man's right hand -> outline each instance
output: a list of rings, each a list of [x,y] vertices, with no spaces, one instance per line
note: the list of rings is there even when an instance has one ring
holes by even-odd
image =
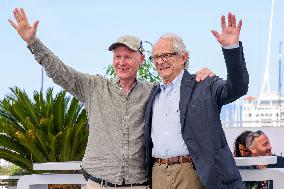
[[[29,44],[31,44],[36,38],[36,34],[39,21],[38,20],[34,22],[33,26],[30,25],[28,21],[27,17],[24,11],[24,9],[20,8],[21,9],[15,8],[13,12],[14,16],[15,19],[17,23],[14,22],[10,19],[8,20],[13,27],[15,28],[18,33],[22,38],[25,41]]]

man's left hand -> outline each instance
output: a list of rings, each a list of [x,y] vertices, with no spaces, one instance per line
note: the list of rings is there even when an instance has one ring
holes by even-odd
[[[228,14],[228,24],[226,24],[225,17],[226,16],[222,15],[221,20],[222,33],[220,34],[215,30],[211,30],[211,31],[216,38],[217,40],[222,46],[223,47],[231,45],[238,44],[239,42],[239,38],[240,32],[242,25],[242,21],[241,19],[236,27],[236,19],[235,15],[230,12]]]

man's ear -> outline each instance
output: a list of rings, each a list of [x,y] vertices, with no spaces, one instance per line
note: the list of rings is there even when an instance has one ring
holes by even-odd
[[[189,64],[188,66],[187,63],[188,65],[189,53],[185,52],[184,53],[183,51],[182,57],[182,61],[184,65],[183,65],[185,69],[188,69]]]
[[[182,56],[182,57],[185,63],[189,58],[189,53],[188,52],[184,52]]]

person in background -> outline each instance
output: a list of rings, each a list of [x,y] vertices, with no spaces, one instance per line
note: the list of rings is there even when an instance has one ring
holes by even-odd
[[[272,156],[272,147],[270,143],[270,141],[268,137],[263,131],[259,130],[249,134],[246,138],[246,146],[249,150],[252,157],[263,156]],[[250,188],[255,189],[253,188],[264,189],[272,189],[273,187],[273,182],[271,181],[251,181],[253,182],[248,182],[250,185],[249,189]],[[277,163],[275,164],[263,165],[259,165],[252,167],[256,169],[275,168],[284,168],[284,158],[281,156],[277,156]]]
[[[237,157],[246,157],[250,156],[250,153],[249,149],[246,148],[246,139],[249,134],[253,132],[251,131],[244,131],[244,132],[237,136],[237,137],[234,143],[234,156]]]
[[[272,147],[270,143],[270,141],[268,137],[263,131],[259,130],[258,131],[250,133],[247,137],[246,140],[246,146],[249,150],[251,154],[252,157],[263,156],[272,156]],[[284,168],[284,157],[280,156],[277,156],[277,163],[275,164],[271,164],[266,167],[270,168]]]
[[[245,131],[238,136],[237,137],[234,144],[234,156],[237,157],[247,157],[251,156],[250,150],[246,148],[246,139],[249,134],[253,132],[251,131]],[[260,181],[262,182],[256,181],[246,181],[242,182],[244,183],[246,189],[263,189],[267,186],[267,182],[265,181]],[[238,166],[239,169],[250,169],[253,167],[249,166]]]

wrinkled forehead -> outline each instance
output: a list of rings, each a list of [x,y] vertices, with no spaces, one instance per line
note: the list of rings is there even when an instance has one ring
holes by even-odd
[[[169,39],[162,39],[164,38],[160,39],[154,44],[152,51],[152,55],[155,55],[159,54],[171,52],[173,51],[173,41]]]
[[[122,45],[118,45],[114,48],[113,53],[114,54],[118,54],[122,53],[127,54],[141,54],[137,51],[135,51],[131,49],[125,45],[121,44]]]
[[[254,142],[257,143],[261,144],[264,143],[269,142],[269,137],[268,139],[267,135],[263,134],[262,133],[259,137],[255,138]]]

